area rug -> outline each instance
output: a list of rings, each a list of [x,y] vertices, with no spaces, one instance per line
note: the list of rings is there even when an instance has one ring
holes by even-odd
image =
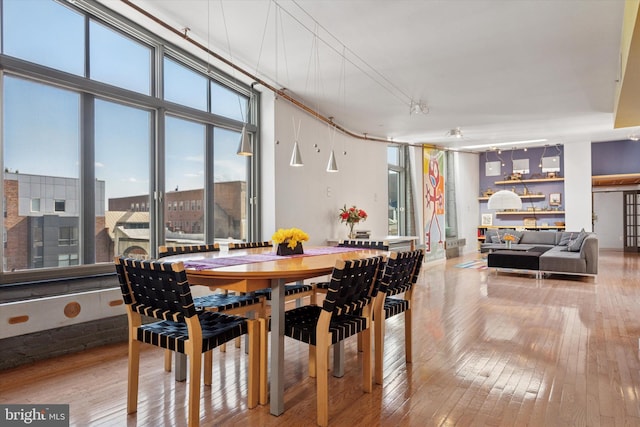
[[[458,268],[462,268],[481,269],[479,270],[487,269],[486,259],[477,259],[475,260],[474,260],[459,264],[458,264],[454,266]]]

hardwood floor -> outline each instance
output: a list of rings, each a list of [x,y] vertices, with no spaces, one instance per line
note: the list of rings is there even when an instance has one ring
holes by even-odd
[[[598,280],[556,276],[536,281],[532,276],[454,267],[477,256],[467,256],[424,268],[414,296],[414,363],[405,365],[402,317],[387,321],[384,386],[375,386],[371,394],[362,393],[359,375],[359,359],[353,339],[346,346],[345,377],[330,379],[330,425],[343,426],[640,426],[640,277],[640,256],[601,250]],[[163,372],[162,352],[152,348],[142,353],[138,414],[126,415],[127,347],[122,343],[0,372],[0,403],[69,403],[72,426],[142,426],[183,425],[186,421],[186,384],[173,382],[173,375]],[[285,413],[279,417],[270,416],[268,405],[248,410],[246,404],[246,355],[233,346],[227,346],[227,353],[214,352],[214,386],[202,388],[201,419],[202,426],[315,426],[315,381],[307,376],[307,347],[286,339]]]

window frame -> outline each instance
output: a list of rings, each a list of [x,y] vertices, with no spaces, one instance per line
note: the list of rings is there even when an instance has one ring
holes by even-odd
[[[240,132],[244,123],[225,117],[168,102],[163,99],[161,86],[162,70],[157,68],[164,55],[205,75],[209,81],[208,88],[213,81],[237,92],[248,99],[250,104],[247,131],[253,134],[254,151],[247,177],[247,210],[250,238],[260,235],[260,211],[255,202],[259,191],[259,141],[258,124],[260,95],[249,86],[209,65],[202,59],[192,55],[100,4],[85,2],[61,5],[83,14],[86,23],[92,20],[151,48],[153,65],[151,69],[152,91],[148,95],[114,86],[82,76],[75,75],[0,53],[0,95],[5,74],[28,80],[58,87],[79,93],[84,103],[90,104],[96,97],[152,111],[156,129],[164,125],[163,116],[168,113],[203,123],[209,127],[215,126]],[[81,264],[67,267],[43,268],[10,272],[0,270],[0,288],[17,285],[35,285],[67,279],[79,279],[114,275],[113,263],[84,263],[83,254],[93,250],[91,236],[95,223],[94,190],[88,184],[94,176],[93,166],[88,167],[92,149],[80,156],[85,169],[80,178],[81,205],[79,239]],[[157,256],[157,248],[164,240],[164,228],[156,225],[165,223],[157,196],[147,208],[150,213],[150,246],[153,257]],[[162,155],[164,131],[153,132],[151,161],[158,162]],[[162,177],[150,176],[150,195],[162,187]],[[81,144],[93,143],[93,137],[89,137],[83,132]],[[207,210],[208,203],[203,206],[197,203],[195,208]],[[0,191],[4,191],[4,180],[0,180]],[[84,284],[84,289],[91,289],[93,285]],[[87,53],[85,63],[91,57]]]

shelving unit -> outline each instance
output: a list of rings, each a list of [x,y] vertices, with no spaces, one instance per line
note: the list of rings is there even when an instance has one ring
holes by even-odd
[[[533,211],[501,211],[494,213],[497,215],[564,215],[566,211],[557,211],[549,210],[541,211],[535,210]]]
[[[531,204],[534,210],[506,211],[491,212],[495,219],[501,218],[503,224],[487,226],[478,226],[478,244],[484,242],[486,230],[491,229],[534,230],[552,230],[561,231],[565,229],[565,225],[555,225],[555,223],[563,223],[565,212],[564,210],[550,210],[544,202],[548,200],[548,194],[555,193],[563,193],[562,188],[558,189],[558,185],[553,185],[548,187],[544,184],[563,182],[564,178],[559,177],[555,178],[542,178],[515,180],[505,180],[495,181],[493,184],[500,189],[511,189],[517,193],[516,188],[528,194],[518,194],[523,201],[523,207],[527,205]],[[548,218],[551,225],[524,225],[524,219],[538,216]],[[485,203],[489,200],[490,196],[480,196],[478,199],[479,203]],[[522,221],[522,224],[512,224],[517,221],[518,222]],[[541,190],[546,190],[545,194],[541,194]],[[526,199],[526,205],[524,203]]]
[[[504,185],[515,184],[530,183],[534,183],[555,182],[564,181],[564,177],[558,177],[556,178],[547,178],[533,179],[513,180],[495,181],[495,185]]]
[[[546,195],[542,194],[532,194],[522,195],[518,194],[521,199],[546,199]],[[488,201],[488,200],[490,196],[482,196],[477,198],[480,201]]]

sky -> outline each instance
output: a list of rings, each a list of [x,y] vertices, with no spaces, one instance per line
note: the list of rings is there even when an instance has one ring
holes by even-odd
[[[80,152],[80,97],[78,93],[6,75],[4,82],[4,166],[13,172],[79,178]],[[3,14],[3,49],[6,54],[81,76],[85,75],[83,16],[61,4],[46,0],[5,0]],[[151,142],[154,116],[152,111],[96,98],[95,107],[95,178],[106,181],[106,198],[149,193]],[[147,95],[151,93],[151,75],[152,51],[150,47],[134,42],[118,33],[92,21],[90,25],[90,74],[93,79]],[[204,188],[204,163],[205,125],[168,115],[166,119],[166,190]],[[242,121],[246,119],[246,98],[165,57],[165,96],[167,100],[207,111],[207,91],[211,90],[211,112]],[[236,155],[240,133],[219,128],[214,129],[214,182],[246,180],[247,158]]]

